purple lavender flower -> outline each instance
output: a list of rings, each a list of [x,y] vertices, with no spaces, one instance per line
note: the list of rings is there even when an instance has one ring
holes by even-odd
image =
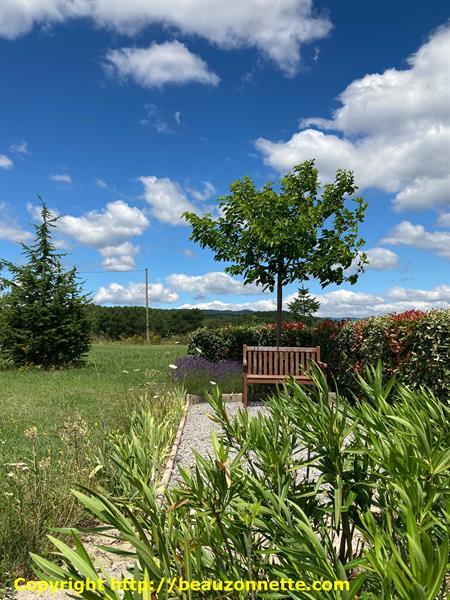
[[[220,380],[230,375],[239,375],[242,371],[242,366],[239,362],[231,360],[227,360],[216,362],[210,361],[202,357],[194,356],[179,357],[175,362],[176,368],[171,371],[171,376],[174,381],[183,381],[187,376],[200,375],[206,379],[215,381]]]

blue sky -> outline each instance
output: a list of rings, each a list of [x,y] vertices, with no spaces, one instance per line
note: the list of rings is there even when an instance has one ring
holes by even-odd
[[[409,309],[449,306],[450,212],[450,57],[449,14],[444,2],[309,2],[305,0],[221,2],[214,0],[184,0],[180,2],[115,2],[103,0],[4,0],[0,7],[0,257],[16,260],[21,255],[17,242],[29,238],[39,193],[61,218],[56,236],[59,246],[68,252],[67,263],[78,265],[87,288],[99,303],[143,304],[143,268],[149,267],[151,305],[163,307],[198,306],[209,308],[274,308],[274,298],[223,274],[224,264],[213,262],[211,254],[189,242],[189,228],[180,217],[183,210],[212,211],[232,180],[248,174],[258,183],[277,181],[281,174],[306,158],[315,158],[323,181],[331,179],[337,168],[351,168],[369,207],[362,231],[371,264],[356,285],[324,288],[312,281],[309,286],[322,302],[320,314],[327,316],[362,316]],[[285,289],[286,300],[297,290],[294,284]]]

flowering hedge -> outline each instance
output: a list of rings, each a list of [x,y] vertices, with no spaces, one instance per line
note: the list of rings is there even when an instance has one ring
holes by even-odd
[[[425,384],[441,398],[448,398],[450,391],[450,310],[436,310],[428,312],[413,311],[370,318],[358,321],[341,321],[325,320],[316,325],[308,326],[301,323],[284,323],[282,331],[282,346],[321,346],[321,358],[329,364],[329,371],[342,389],[357,390],[355,374],[362,372],[366,366],[381,360],[385,368],[385,377],[396,374],[399,380],[415,388]],[[191,335],[188,353],[216,361],[229,359],[242,362],[242,345],[275,345],[275,325],[268,324],[253,326],[227,326],[217,330],[199,329]]]

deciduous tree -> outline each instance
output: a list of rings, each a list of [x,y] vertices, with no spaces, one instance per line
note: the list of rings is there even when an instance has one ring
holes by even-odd
[[[184,216],[192,227],[191,239],[213,251],[215,260],[231,263],[224,270],[230,274],[243,276],[245,284],[255,283],[266,289],[277,292],[277,343],[280,344],[281,330],[283,286],[296,281],[305,281],[316,277],[323,287],[329,284],[355,283],[366,261],[365,255],[361,250],[365,242],[358,234],[358,226],[363,221],[367,204],[361,197],[353,198],[354,209],[348,208],[349,199],[357,190],[352,172],[345,170],[337,171],[335,181],[321,187],[314,161],[310,160],[295,167],[283,177],[277,190],[270,182],[258,190],[250,177],[244,177],[231,184],[229,193],[219,200],[220,215],[215,219],[210,213],[202,216],[187,211]]]

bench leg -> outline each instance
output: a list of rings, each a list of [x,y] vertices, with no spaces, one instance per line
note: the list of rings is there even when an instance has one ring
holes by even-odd
[[[248,404],[248,386],[247,379],[244,375],[243,380],[243,389],[242,398],[244,407],[247,408]]]

